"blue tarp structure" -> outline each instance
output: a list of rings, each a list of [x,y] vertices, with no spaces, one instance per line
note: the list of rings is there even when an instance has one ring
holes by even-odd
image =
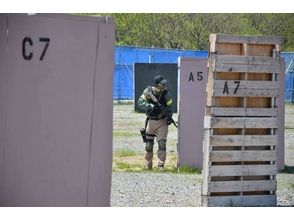
[[[179,57],[207,57],[209,52],[205,51],[179,50],[173,49],[148,48],[125,46],[116,46],[115,51],[115,62],[114,85],[114,100],[133,100],[134,96],[134,75],[133,71],[134,63],[177,63]]]
[[[284,57],[286,69],[285,78],[285,101],[288,102],[294,103],[294,53],[292,52],[286,52],[282,54],[283,59]]]
[[[115,51],[115,61],[114,84],[114,100],[134,100],[134,74],[133,70],[134,66],[134,63],[178,63],[179,57],[191,57],[208,58],[208,51],[188,50],[167,49],[155,48],[149,48],[126,46],[116,46]],[[285,83],[285,102],[294,102],[294,52],[282,52],[281,55],[285,60],[286,68]]]

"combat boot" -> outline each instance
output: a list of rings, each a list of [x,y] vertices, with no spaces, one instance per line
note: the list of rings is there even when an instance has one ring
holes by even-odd
[[[159,164],[158,166],[158,170],[161,171],[165,171],[164,164]]]
[[[153,168],[152,164],[145,164],[144,169],[147,170],[152,170]]]

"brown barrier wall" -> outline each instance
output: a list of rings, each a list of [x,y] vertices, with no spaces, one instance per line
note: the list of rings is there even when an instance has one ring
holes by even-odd
[[[114,26],[111,18],[99,17],[100,18],[49,14],[33,15],[10,14],[1,16],[1,42],[0,61],[7,69],[1,67],[0,80],[1,84],[0,127],[1,178],[0,199],[0,206],[110,206],[110,198],[112,158],[112,94],[114,59]],[[3,40],[2,24],[7,25],[8,33],[7,41]],[[7,50],[2,51],[3,41]],[[7,60],[2,59],[7,56]]]
[[[202,168],[203,162],[203,156],[202,149],[203,145],[204,125],[205,101],[206,94],[205,90],[206,86],[207,68],[207,59],[199,58],[181,58],[179,62],[179,76],[180,80],[179,93],[179,127],[178,131],[179,139],[178,141],[179,145],[179,165],[182,166],[186,165],[199,168]]]

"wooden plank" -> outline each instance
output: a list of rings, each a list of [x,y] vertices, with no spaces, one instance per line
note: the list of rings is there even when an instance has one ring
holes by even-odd
[[[209,47],[209,51],[213,53],[216,51],[216,34],[210,34],[209,39],[210,44]]]
[[[221,63],[218,62],[212,67],[214,72],[239,72],[258,73],[278,73],[281,65],[271,64],[265,65],[267,64],[262,65],[244,64],[244,65],[229,63],[231,64]]]
[[[210,110],[212,116],[249,116],[276,117],[278,116],[278,109],[276,108],[235,108],[217,107],[211,107]]]
[[[276,153],[275,151],[267,150],[255,150],[235,151],[229,151],[225,150],[223,151],[211,151],[209,161],[212,162],[222,162],[241,161],[276,161],[277,157],[276,158]]]
[[[203,177],[202,188],[201,190],[202,194],[207,194],[207,186],[209,181],[208,177],[209,179],[209,155],[210,147],[207,143],[209,142],[209,138],[211,134],[211,130],[205,130],[204,133],[203,150],[203,168],[202,173]]]
[[[211,59],[215,60],[215,64],[214,65],[222,63],[225,64],[231,64],[250,65],[275,65],[279,66],[281,65],[281,61],[280,58],[269,57],[257,56],[252,56],[232,55],[211,55]]]
[[[229,88],[225,91],[227,91],[227,93],[224,93],[224,89],[217,89],[213,90],[213,96],[218,97],[228,97],[226,96],[233,97],[278,97],[279,95],[279,90],[277,89],[269,89],[261,87],[262,88],[256,89],[238,89],[235,93],[235,88]]]
[[[276,81],[255,81],[235,80],[214,80],[212,90],[213,88],[213,96],[218,97],[275,97],[279,96],[279,83]]]
[[[215,117],[205,116],[204,119],[204,127],[205,129],[214,128],[277,128],[277,122],[278,124],[277,118],[270,118],[250,117],[229,117],[231,118],[225,117]]]
[[[212,135],[210,139],[210,145],[213,146],[276,146],[278,143],[278,139],[277,135]]]
[[[207,103],[213,105],[214,103],[213,104],[212,89],[213,81],[214,77],[214,73],[212,72],[211,68],[209,68],[207,79],[206,90],[206,95],[207,93],[206,97]],[[214,61],[212,59],[208,59],[208,63],[210,67]]]
[[[212,182],[208,183],[208,191],[209,193],[218,192],[237,192],[256,191],[275,191],[277,188],[277,181],[275,180],[258,180],[256,181],[220,181]]]
[[[283,38],[278,36],[245,36],[235,35],[217,34],[210,34],[210,36],[209,41],[212,43],[244,43],[251,44],[274,45],[278,44],[279,45],[283,43]]]
[[[219,206],[223,207],[226,206],[237,206],[258,207],[272,207],[277,205],[277,196],[275,195],[252,195],[248,196],[218,196],[214,197],[210,196],[203,196],[202,199],[202,206],[208,206],[212,207]]]
[[[242,44],[243,48],[243,53],[242,54],[246,56],[250,55],[249,54],[249,44],[245,43]]]
[[[237,80],[214,80],[213,85],[213,89],[224,89],[225,86],[229,86],[227,87],[239,90],[237,89],[260,89],[260,87],[271,89],[279,89],[279,83],[276,81],[255,81]]]
[[[272,164],[266,165],[258,165],[254,164],[256,165],[210,165],[210,170],[209,174],[211,177],[214,176],[247,176],[266,175],[276,175],[277,173],[277,169],[276,165]]]
[[[280,72],[281,60],[278,58],[259,56],[254,56],[222,55],[212,55],[211,58],[215,61],[211,63],[211,68],[216,72],[242,72],[263,73],[278,73]]]

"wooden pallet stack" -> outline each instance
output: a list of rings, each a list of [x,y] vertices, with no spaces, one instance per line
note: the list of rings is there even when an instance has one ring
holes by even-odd
[[[204,156],[203,169],[202,206],[276,206],[276,191],[277,185],[276,176],[277,172],[276,157],[276,148],[278,140],[277,133],[277,124],[278,108],[276,100],[279,93],[279,76],[282,72],[282,61],[280,57],[280,47],[282,43],[281,37],[265,36],[241,36],[210,34],[210,53],[208,63],[207,100],[205,118],[205,131],[203,149]]]

